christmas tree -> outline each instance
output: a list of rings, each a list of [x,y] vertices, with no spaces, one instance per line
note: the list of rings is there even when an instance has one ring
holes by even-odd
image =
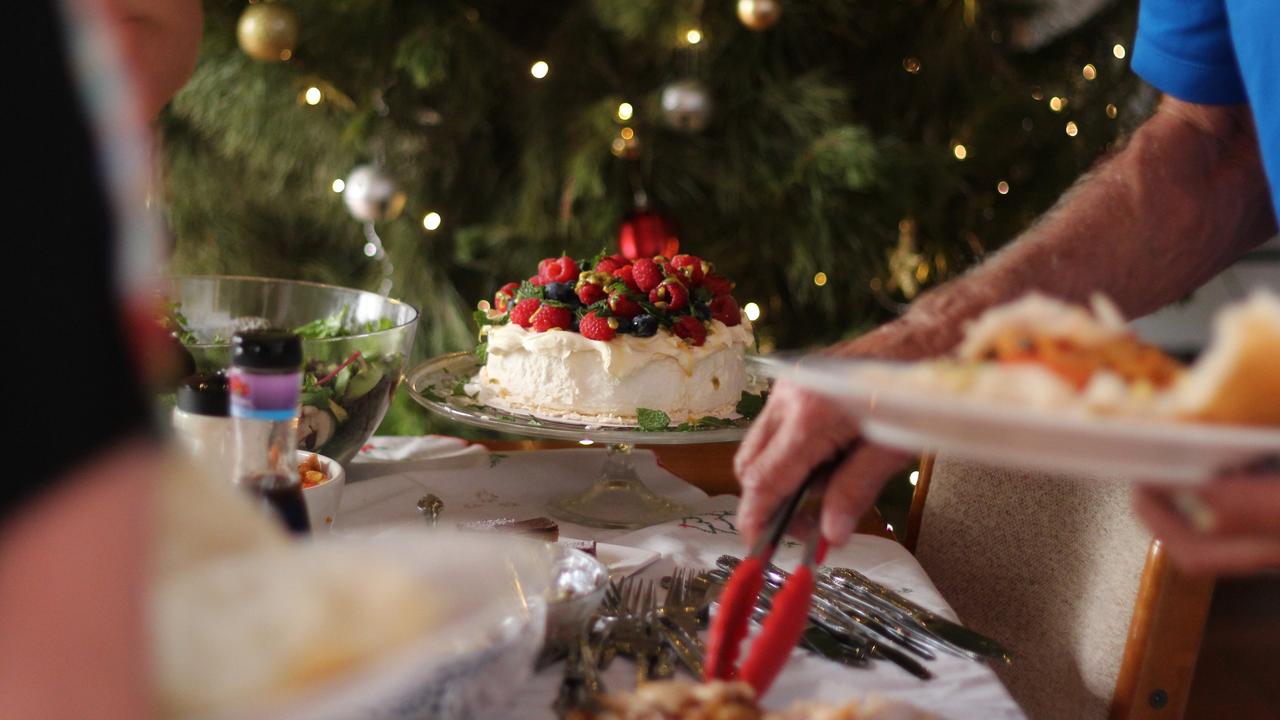
[[[389,291],[423,310],[416,355],[423,357],[473,346],[472,309],[504,282],[529,275],[539,259],[564,252],[580,258],[617,245],[618,232],[673,227],[682,250],[709,259],[736,283],[766,349],[811,346],[854,334],[893,316],[921,290],[952,276],[1016,235],[1150,107],[1151,99],[1128,71],[1125,56],[1135,17],[1134,3],[1053,3],[1034,12],[1023,2],[924,0],[878,3],[831,0],[577,0],[560,3],[339,0],[247,4],[241,0],[208,0],[201,58],[193,77],[163,115],[165,208],[175,242],[174,271],[268,275]],[[382,431],[418,432],[434,423],[401,398]]]

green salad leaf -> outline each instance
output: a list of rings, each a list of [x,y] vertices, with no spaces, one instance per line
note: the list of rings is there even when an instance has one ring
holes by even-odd
[[[752,419],[756,417],[763,408],[768,392],[757,395],[744,391],[740,399],[735,408],[735,410],[745,418]]]
[[[649,431],[658,431],[667,429],[671,422],[670,417],[664,412],[657,410],[645,408],[637,408],[637,416],[639,427],[644,430]]]

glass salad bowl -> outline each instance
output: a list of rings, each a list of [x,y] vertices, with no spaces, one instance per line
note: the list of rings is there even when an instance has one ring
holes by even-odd
[[[168,322],[186,349],[193,355],[198,372],[226,369],[230,361],[230,338],[235,331],[268,327],[294,330],[303,336],[304,368],[298,448],[323,454],[345,465],[380,425],[403,376],[404,366],[412,347],[419,314],[411,305],[370,292],[310,282],[235,276],[183,276],[168,279],[162,287],[169,305]]]

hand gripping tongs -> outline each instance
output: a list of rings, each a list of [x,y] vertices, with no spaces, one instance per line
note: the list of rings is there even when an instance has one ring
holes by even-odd
[[[849,454],[846,449],[813,469],[799,488],[771,517],[760,539],[732,573],[721,594],[718,609],[709,632],[704,679],[741,680],[752,686],[759,697],[766,692],[786,662],[806,627],[815,584],[814,567],[823,561],[828,547],[817,526],[817,512],[821,495],[831,474]],[[763,584],[765,570],[802,503],[812,516],[804,546],[802,563],[773,597],[760,634],[753,642],[748,656],[740,669],[735,666],[739,648],[747,632],[749,620]]]

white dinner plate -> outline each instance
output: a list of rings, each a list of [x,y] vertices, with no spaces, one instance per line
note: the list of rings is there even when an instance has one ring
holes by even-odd
[[[790,381],[837,400],[862,423],[864,435],[877,443],[909,451],[936,451],[976,461],[1079,476],[1130,481],[1138,480],[1182,484],[1203,482],[1221,471],[1280,454],[1280,430],[1135,418],[1101,417],[989,401],[895,385],[890,379],[901,364],[862,360],[807,360],[801,364],[759,359],[755,363],[773,377]]]

